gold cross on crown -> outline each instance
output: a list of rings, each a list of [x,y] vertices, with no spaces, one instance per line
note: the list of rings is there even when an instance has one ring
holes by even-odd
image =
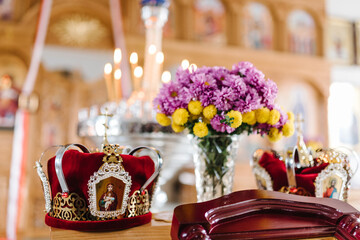
[[[104,136],[102,145],[102,149],[104,149],[104,146],[109,145],[109,143],[107,137],[107,129],[109,129],[108,122],[107,124],[108,120],[108,117],[112,117],[114,115],[108,113],[108,109],[106,107],[105,109],[105,114],[100,114],[100,116],[105,116],[105,121],[103,125],[105,127],[104,132]]]

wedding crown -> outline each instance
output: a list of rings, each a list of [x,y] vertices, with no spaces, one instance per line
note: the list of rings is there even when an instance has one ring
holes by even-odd
[[[346,201],[348,197],[348,190],[350,186],[350,181],[353,173],[350,167],[349,155],[337,149],[320,149],[315,152],[311,152],[307,147],[303,139],[302,133],[299,124],[297,130],[297,143],[293,150],[288,150],[283,154],[279,154],[274,151],[267,151],[260,149],[255,151],[251,162],[253,174],[255,175],[256,182],[258,189],[273,190],[293,194],[309,196],[333,198]]]
[[[151,220],[150,206],[156,183],[162,164],[162,159],[158,150],[148,147],[139,147],[132,150],[116,145],[105,143],[102,148],[102,152],[92,153],[84,146],[79,144],[71,144],[58,147],[55,157],[48,160],[48,178],[44,172],[41,163],[42,157],[36,163],[37,171],[42,183],[45,197],[45,208],[47,213],[45,219],[46,224],[53,227],[86,231],[103,230],[117,230],[146,223]],[[143,150],[154,152],[157,158],[154,162],[149,156],[136,157],[135,154]]]
[[[310,166],[296,166],[294,157],[291,151],[286,154],[286,156],[282,156],[274,151],[267,151],[259,149],[253,154],[252,163],[252,168],[256,181],[258,189],[273,190],[293,194],[309,196],[333,198],[346,201],[348,197],[348,192],[350,185],[350,180],[353,175],[347,154],[334,149],[321,149],[316,152],[314,158],[314,165]]]

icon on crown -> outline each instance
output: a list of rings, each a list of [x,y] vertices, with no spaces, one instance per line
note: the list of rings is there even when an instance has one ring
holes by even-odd
[[[351,178],[354,174],[350,166],[350,159],[352,156],[358,165],[358,159],[356,153],[346,148],[326,149],[319,149],[315,152],[306,147],[303,137],[301,127],[301,116],[298,115],[296,123],[297,137],[297,142],[294,148],[286,151],[283,155],[273,151],[268,151],[261,149],[256,150],[251,161],[252,170],[255,177],[257,186],[259,189],[279,191],[291,194],[329,198],[333,198],[346,201],[348,197],[348,193],[350,185]]]
[[[46,217],[45,221],[49,226],[75,230],[92,231],[96,230],[91,222],[95,221],[100,222],[101,230],[116,230],[147,223],[152,219],[150,209],[151,201],[162,164],[161,154],[156,149],[148,147],[138,147],[132,150],[115,144],[109,144],[106,131],[108,114],[106,112],[104,140],[102,146],[102,152],[90,153],[86,147],[80,144],[71,144],[58,147],[55,157],[48,160],[48,177],[43,171],[41,161],[44,154],[36,164],[37,171],[42,182],[45,198]],[[154,160],[148,156],[136,157],[141,150],[152,152],[156,156]]]

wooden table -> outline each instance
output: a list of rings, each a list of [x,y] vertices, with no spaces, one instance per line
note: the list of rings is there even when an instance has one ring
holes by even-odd
[[[82,232],[70,230],[65,230],[54,228],[50,228],[50,238],[58,240],[80,239],[89,240],[99,239],[103,240],[112,240],[116,239],[127,240],[171,240],[170,233],[171,223],[152,219],[151,223],[147,224],[137,227],[125,230],[120,231],[106,232],[96,232],[92,233],[86,232]],[[330,237],[326,238],[315,238],[311,240],[332,240],[335,238]]]
[[[58,240],[65,239],[63,240],[76,239],[80,239],[91,240],[95,239],[108,240],[120,239],[133,240],[137,239],[146,240],[167,240],[171,239],[170,236],[171,221],[172,217],[172,213],[161,213],[157,214],[154,214],[151,222],[147,224],[140,226],[124,230],[119,231],[107,232],[83,232],[71,230],[66,230],[54,228],[50,228],[50,238]]]
[[[124,230],[120,231],[106,232],[84,232],[69,230],[65,230],[54,228],[50,228],[50,238],[58,240],[81,239],[99,239],[112,240],[116,239],[133,240],[137,239],[146,240],[170,240],[170,233],[172,216],[172,212],[167,212],[165,213],[161,213],[153,214],[153,218],[151,223],[129,229]],[[357,209],[360,210],[360,190],[351,190],[349,201],[349,205],[350,204]],[[320,238],[323,240],[330,240],[335,239],[330,237],[328,238]]]
[[[108,232],[93,232],[93,233],[51,228],[50,233],[51,239],[67,239],[65,240],[74,239],[128,239],[155,240],[170,239],[170,232],[172,217],[172,211],[167,213],[158,213],[153,215],[153,220],[148,224],[120,231]],[[243,190],[251,188],[256,188],[256,183],[249,164],[244,163],[242,164],[238,164],[235,170],[234,192],[235,191]],[[348,203],[360,211],[360,189],[350,189]],[[322,238],[325,239],[334,239],[332,238]]]

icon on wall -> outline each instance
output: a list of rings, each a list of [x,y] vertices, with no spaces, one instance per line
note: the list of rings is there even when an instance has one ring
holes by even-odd
[[[195,18],[195,34],[197,39],[207,41],[221,43],[225,43],[225,10],[220,0],[196,0],[194,4]]]
[[[335,63],[342,64],[354,64],[354,31],[353,24],[348,21],[337,19],[330,19],[328,22],[327,27],[325,43],[326,43],[326,55],[328,59]]]
[[[247,5],[244,9],[244,46],[257,49],[272,49],[273,45],[273,22],[272,17],[269,11],[265,5],[258,3],[252,2]]]
[[[10,128],[14,127],[15,119],[16,112],[18,108],[18,100],[20,92],[20,91],[14,84],[13,78],[9,75],[5,74],[0,77],[0,127]]]
[[[289,32],[288,41],[288,48],[290,52],[295,53],[311,55],[316,55],[316,28],[314,20],[312,16],[306,12],[302,10],[296,10],[291,12],[287,20],[288,32]]]

